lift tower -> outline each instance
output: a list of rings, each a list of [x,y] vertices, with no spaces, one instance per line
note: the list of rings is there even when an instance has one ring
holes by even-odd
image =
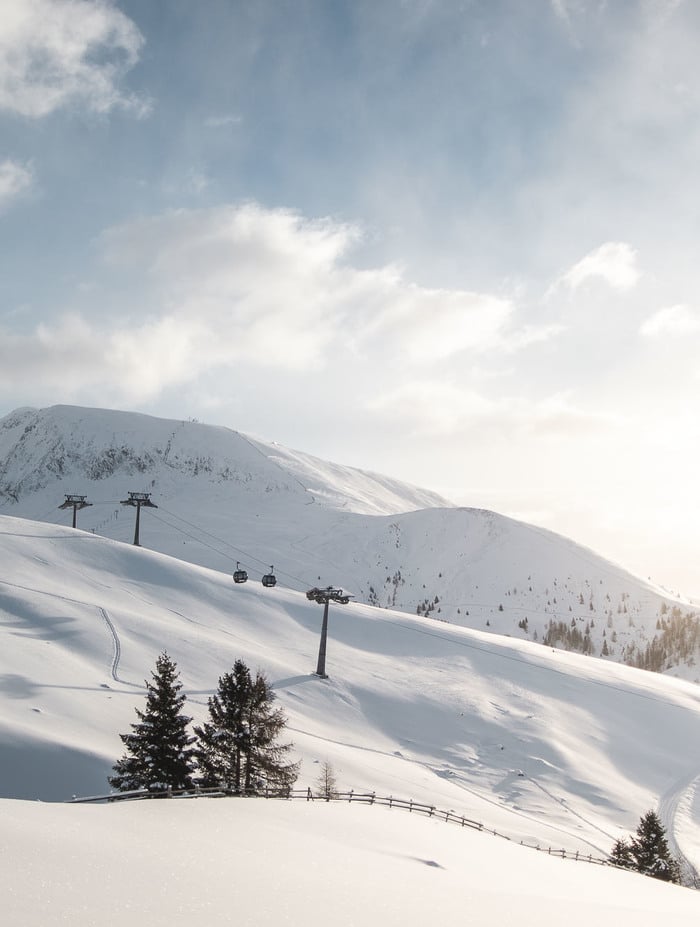
[[[341,589],[337,589],[329,586],[323,589],[315,587],[306,592],[307,599],[324,605],[320,644],[317,664],[316,675],[322,678],[328,678],[325,669],[326,648],[327,642],[328,620],[329,603],[332,601],[341,604],[348,604],[351,597]]]
[[[77,510],[93,505],[87,501],[87,497],[84,495],[66,494],[64,503],[57,508],[62,509],[67,509],[72,507],[73,511],[72,522],[72,527],[76,529],[77,523]]]
[[[150,501],[150,493],[140,492],[133,492],[129,491],[129,498],[126,500],[122,500],[120,504],[136,507],[136,521],[133,545],[140,546],[139,532],[140,528],[140,513],[141,507],[152,507],[156,508],[159,507]]]

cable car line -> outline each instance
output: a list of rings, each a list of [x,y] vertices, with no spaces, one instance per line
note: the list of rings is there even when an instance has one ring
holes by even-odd
[[[159,512],[163,512],[181,521],[205,535],[214,539],[242,556],[247,560],[252,560],[262,564],[264,562],[248,552],[237,547],[224,539],[220,538],[205,530],[200,528],[178,515],[165,509],[161,505]],[[187,531],[176,524],[171,523],[155,513],[150,513],[150,517],[154,518],[194,541],[209,548],[228,560],[230,556],[228,553]],[[262,574],[263,585],[269,588],[277,585],[277,579],[271,566],[268,573]],[[283,571],[278,571],[279,575],[285,576],[292,580],[304,590],[309,587],[309,583],[305,580]],[[241,565],[237,560],[237,569]],[[238,583],[246,581],[239,579]]]

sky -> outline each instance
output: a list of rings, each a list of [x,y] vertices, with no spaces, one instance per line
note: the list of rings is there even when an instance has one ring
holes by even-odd
[[[695,246],[700,180],[699,6],[689,0],[369,0],[237,2],[233,0],[0,0],[0,410],[65,403],[123,409],[224,425],[332,460],[382,472],[436,490],[458,504],[489,508],[563,533],[640,574],[686,594],[700,594],[700,491],[696,475],[700,435],[700,309]]]

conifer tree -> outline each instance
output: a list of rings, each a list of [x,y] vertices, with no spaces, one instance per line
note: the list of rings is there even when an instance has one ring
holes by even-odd
[[[612,864],[637,871],[661,880],[680,883],[680,868],[677,860],[671,855],[663,826],[657,814],[653,811],[648,811],[640,820],[636,833],[629,841],[617,840],[609,859]]]
[[[222,783],[237,793],[255,791],[261,779],[273,788],[289,789],[298,775],[298,764],[287,761],[292,744],[278,744],[278,738],[287,723],[283,710],[273,706],[275,696],[264,675],[258,673],[254,680],[245,662],[237,659],[231,672],[220,676],[218,690],[209,700],[209,720],[202,725],[194,728],[198,741],[196,756],[202,785],[217,785]]]
[[[637,828],[636,836],[631,838],[631,851],[636,863],[637,870],[660,880],[674,882],[680,882],[680,872],[677,860],[671,855],[664,829],[657,814],[652,810],[643,815]]]
[[[622,839],[618,839],[615,843],[612,851],[608,859],[611,864],[621,868],[632,869],[636,869],[636,864],[629,843]]]
[[[186,698],[180,691],[182,687],[176,665],[164,651],[156,660],[156,669],[152,673],[152,682],[146,681],[146,705],[144,710],[136,709],[139,722],[132,725],[132,733],[119,735],[126,748],[125,754],[114,766],[115,775],[109,777],[110,785],[121,791],[149,788],[154,789],[160,788],[187,789],[193,786],[194,752],[191,748],[194,738],[186,731],[191,718],[181,714]]]

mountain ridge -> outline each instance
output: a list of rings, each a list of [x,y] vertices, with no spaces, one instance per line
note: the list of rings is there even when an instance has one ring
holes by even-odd
[[[252,577],[275,567],[281,581],[300,591],[318,584],[344,586],[361,602],[429,616],[447,622],[527,639],[696,679],[700,644],[697,622],[692,606],[561,535],[485,510],[454,506],[440,496],[381,475],[336,464],[222,427],[116,411],[57,406],[42,410],[20,409],[0,420],[0,512],[65,524],[67,516],[58,510],[62,494],[79,491],[94,505],[79,512],[78,527],[127,543],[133,538],[133,511],[119,505],[131,490],[150,492],[157,508],[143,512],[140,543],[190,562],[225,571],[242,562]]]
[[[481,822],[514,840],[605,856],[617,836],[631,829],[640,813],[657,805],[668,829],[692,865],[699,868],[697,785],[700,781],[700,689],[689,683],[492,634],[356,603],[331,608],[326,680],[314,675],[322,610],[298,591],[252,583],[236,587],[229,576],[152,551],[63,527],[0,515],[0,553],[6,572],[0,583],[0,738],[0,797],[59,801],[78,795],[105,794],[110,767],[124,750],[119,737],[134,721],[134,708],[143,705],[144,683],[163,649],[177,663],[193,724],[202,722],[218,676],[240,659],[266,674],[288,720],[288,735],[303,766],[299,787],[313,787],[320,763],[331,761],[343,787],[421,800]]]

